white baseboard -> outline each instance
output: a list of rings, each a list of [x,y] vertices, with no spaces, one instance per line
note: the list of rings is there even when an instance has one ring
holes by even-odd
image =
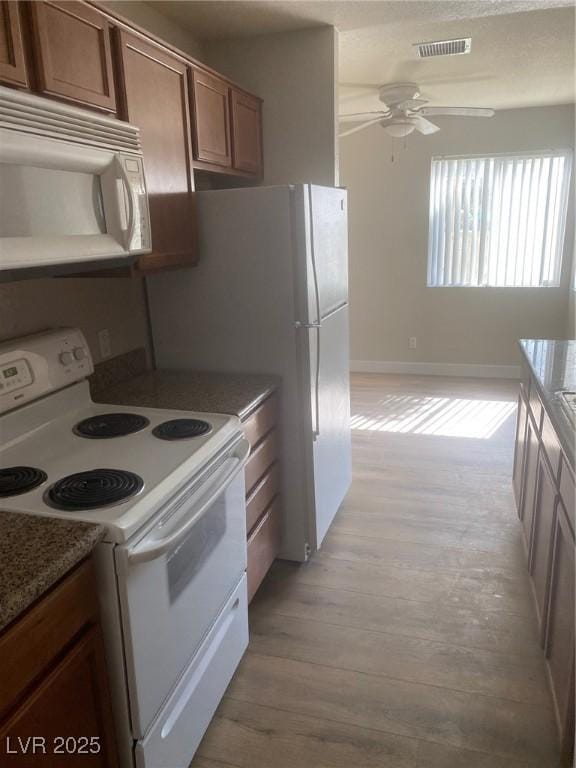
[[[350,360],[350,368],[351,372],[373,373],[410,374],[421,375],[487,378],[520,379],[521,375],[521,367],[514,365],[466,364],[391,361],[366,361]]]

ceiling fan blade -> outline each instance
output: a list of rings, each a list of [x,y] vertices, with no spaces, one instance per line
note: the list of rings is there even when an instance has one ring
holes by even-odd
[[[339,138],[351,135],[364,129],[374,124],[381,122],[383,118],[381,115],[380,117],[374,118],[368,121],[347,130],[339,134]]]
[[[412,99],[408,99],[394,106],[403,111],[406,110],[416,110],[421,108],[428,103],[429,100],[421,98],[416,98]]]
[[[491,117],[495,115],[495,110],[487,108],[455,107],[437,107],[433,106],[429,107],[426,106],[418,110],[418,114],[425,116],[436,116],[444,115],[451,116],[474,117]]]
[[[409,119],[414,121],[415,129],[424,135],[431,134],[439,131],[441,129],[430,121],[426,119],[419,114],[412,116]]]
[[[339,115],[339,122],[358,122],[367,120],[374,119],[378,116],[382,118],[388,115],[388,111],[379,110],[375,111],[355,113],[351,113],[343,114]]]

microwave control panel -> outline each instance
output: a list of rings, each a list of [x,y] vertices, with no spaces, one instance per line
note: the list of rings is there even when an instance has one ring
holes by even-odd
[[[146,188],[143,161],[141,157],[121,155],[121,160],[127,179],[133,203],[133,215],[134,219],[130,242],[128,246],[129,252],[144,253],[151,251],[151,233],[148,200]]]

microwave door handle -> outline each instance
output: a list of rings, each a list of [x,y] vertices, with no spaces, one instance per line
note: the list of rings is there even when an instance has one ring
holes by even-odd
[[[124,248],[128,250],[134,234],[135,219],[134,214],[134,203],[130,183],[127,174],[120,161],[117,164],[118,175],[116,179],[117,201],[120,221],[120,226],[125,238]],[[127,201],[128,211],[128,216],[126,221],[126,210],[125,201]]]
[[[225,460],[221,469],[211,480],[208,490],[201,495],[196,504],[196,508],[191,516],[187,516],[183,524],[170,532],[163,538],[153,538],[153,531],[151,537],[146,537],[143,542],[127,552],[127,558],[130,564],[145,562],[155,559],[179,544],[194,526],[206,513],[216,500],[226,489],[246,464],[250,451],[250,443],[245,439],[241,439],[233,456]]]

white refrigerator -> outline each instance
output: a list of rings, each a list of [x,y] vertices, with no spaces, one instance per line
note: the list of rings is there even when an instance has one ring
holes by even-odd
[[[298,185],[197,192],[200,262],[196,269],[159,274],[147,281],[157,368],[206,370],[276,374],[281,377],[281,426],[283,526],[281,558],[304,562],[320,546],[351,483],[347,234],[347,194],[344,189]]]

